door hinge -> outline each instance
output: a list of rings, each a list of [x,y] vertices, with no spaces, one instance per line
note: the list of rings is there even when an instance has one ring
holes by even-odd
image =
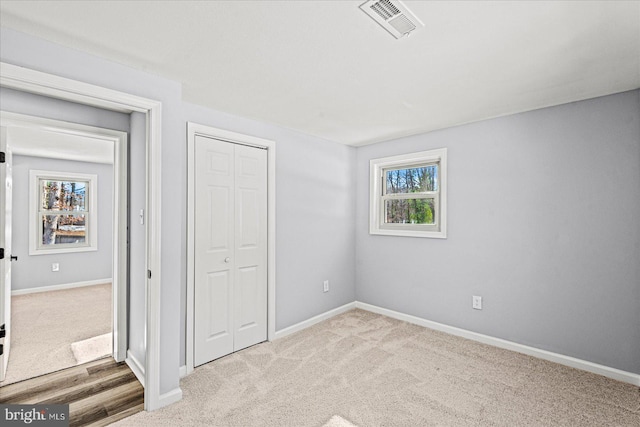
[[[0,355],[3,355],[3,346],[4,345],[0,344]]]
[[[0,259],[4,259],[4,248],[0,248]]]
[[[5,152],[0,152],[0,163],[5,163]]]
[[[1,327],[0,325],[0,339],[3,338],[5,338],[6,334],[5,325],[4,323]]]
[[[148,279],[151,279],[152,275],[151,270],[147,270],[147,275]]]

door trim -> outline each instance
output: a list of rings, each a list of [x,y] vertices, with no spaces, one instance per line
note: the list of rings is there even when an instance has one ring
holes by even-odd
[[[195,283],[194,278],[195,258],[194,254],[195,192],[195,137],[200,136],[212,138],[223,141],[267,149],[267,340],[272,341],[275,337],[275,330],[276,312],[275,307],[276,275],[275,271],[276,265],[276,202],[275,141],[268,140],[199,124],[188,122],[187,128],[187,269],[186,310],[186,329],[185,333],[186,343],[186,375],[190,374],[194,369],[194,297]]]
[[[160,322],[161,280],[161,131],[162,106],[161,102],[82,82],[6,63],[0,61],[0,86],[105,109],[127,113],[140,112],[146,115],[147,128],[146,133],[146,160],[147,172],[146,195],[146,210],[148,214],[146,224],[146,251],[147,269],[153,272],[152,277],[146,280],[147,297],[146,302],[146,348],[144,404],[147,411],[153,410],[170,403],[160,395]]]
[[[112,160],[113,170],[113,209],[112,240],[113,244],[112,255],[112,306],[113,356],[116,361],[120,362],[125,360],[127,347],[127,236],[127,208],[127,132],[118,131],[79,124],[3,111],[0,111],[0,125],[8,128],[8,138],[11,138],[11,128],[21,127],[67,135],[86,137],[88,141],[100,140],[113,143],[114,155]],[[24,154],[19,149],[14,149],[14,155]],[[47,158],[46,153],[42,155]]]

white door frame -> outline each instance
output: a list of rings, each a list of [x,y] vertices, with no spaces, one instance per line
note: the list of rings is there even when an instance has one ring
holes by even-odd
[[[195,283],[194,279],[195,259],[194,253],[195,195],[195,136],[202,136],[239,144],[267,149],[267,306],[267,339],[271,342],[275,337],[275,322],[276,318],[275,303],[276,278],[275,271],[276,244],[275,243],[276,211],[275,196],[276,192],[275,173],[275,154],[276,142],[199,124],[187,122],[187,177],[188,181],[187,194],[187,268],[186,319],[186,375],[194,371],[194,297]]]
[[[54,75],[0,62],[0,86],[105,109],[127,113],[140,112],[146,115],[146,168],[147,174],[145,210],[148,214],[145,229],[147,270],[153,273],[146,279],[146,354],[144,378],[144,402],[146,410],[158,409],[163,403],[160,394],[160,327],[161,263],[161,102]]]
[[[127,134],[124,132],[67,122],[8,112],[0,110],[0,126],[8,128],[7,133],[7,138],[13,141],[12,128],[25,128],[78,137],[86,138],[88,144],[94,141],[106,141],[112,143],[114,148],[113,156],[110,160],[113,166],[113,209],[111,213],[113,219],[112,238],[113,243],[112,264],[112,308],[113,356],[116,361],[120,362],[125,360],[127,348],[127,235],[126,231],[127,201]],[[24,153],[19,150],[20,143],[13,143],[13,152],[17,155],[24,154],[33,155],[30,153]],[[34,153],[48,158],[47,152]]]

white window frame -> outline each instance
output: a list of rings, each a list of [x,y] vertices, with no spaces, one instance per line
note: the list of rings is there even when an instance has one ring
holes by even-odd
[[[375,235],[403,236],[408,237],[447,238],[447,148],[432,150],[370,160],[370,234]],[[421,198],[430,198],[434,200],[435,212],[435,224],[384,224],[384,201],[391,198],[416,198],[411,194],[391,196],[384,195],[385,183],[385,170],[392,169],[401,169],[418,167],[434,163],[438,165],[438,191],[420,193]]]
[[[29,201],[30,222],[29,229],[29,255],[39,255],[96,251],[98,250],[98,237],[97,233],[98,229],[97,190],[98,176],[95,174],[86,174],[66,172],[35,170],[30,170]],[[87,223],[85,243],[81,244],[69,244],[53,245],[54,247],[44,247],[42,243],[40,199],[41,195],[40,180],[44,179],[60,181],[87,181],[89,194],[88,201],[86,205]]]

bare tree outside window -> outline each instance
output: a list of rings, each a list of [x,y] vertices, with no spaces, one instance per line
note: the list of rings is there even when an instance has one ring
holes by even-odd
[[[29,234],[29,255],[37,255],[94,251],[98,251],[98,175],[85,173],[36,170],[29,170],[29,213],[30,217]]]
[[[386,194],[404,194],[437,192],[438,170],[437,164],[414,168],[386,170]],[[435,204],[433,198],[417,197],[413,198],[389,199],[385,200],[385,223],[392,224],[435,224]]]
[[[86,205],[88,181],[67,181],[40,179],[41,197],[42,245],[71,244],[84,244],[86,240],[86,226],[87,218]]]
[[[395,236],[437,238],[447,239],[447,148],[441,148],[432,150],[403,154],[370,160],[370,213],[369,230],[370,234]]]

